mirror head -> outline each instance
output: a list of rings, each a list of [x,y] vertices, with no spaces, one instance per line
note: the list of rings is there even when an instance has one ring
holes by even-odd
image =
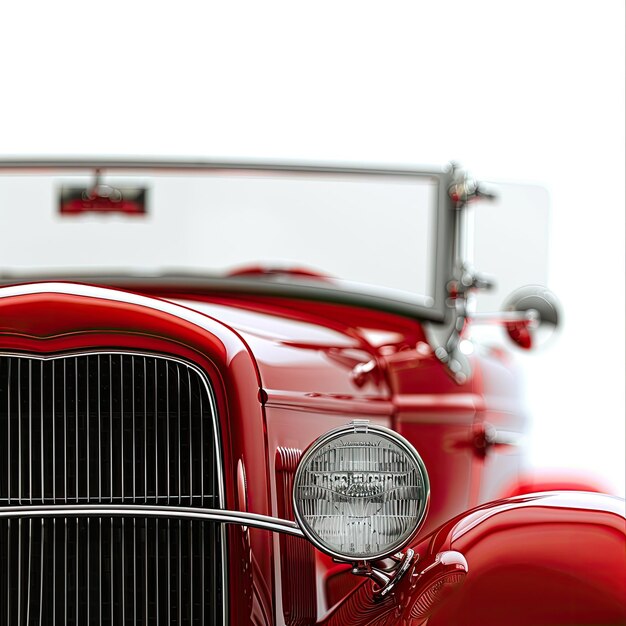
[[[518,321],[510,321],[505,323],[505,328],[510,338],[520,347],[527,350],[536,348],[546,344],[553,336],[560,323],[560,305],[555,295],[547,288],[536,285],[529,285],[514,291],[506,300],[503,305],[503,311],[514,313],[527,313],[526,318]]]

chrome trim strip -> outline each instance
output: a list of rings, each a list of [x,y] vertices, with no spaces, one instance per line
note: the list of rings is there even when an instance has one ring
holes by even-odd
[[[300,537],[305,537],[296,522],[259,514],[237,511],[191,507],[171,506],[161,507],[145,505],[125,505],[103,504],[83,505],[68,504],[64,505],[31,505],[0,507],[0,519],[102,517],[141,517],[145,518],[211,521],[223,524],[247,526]]]

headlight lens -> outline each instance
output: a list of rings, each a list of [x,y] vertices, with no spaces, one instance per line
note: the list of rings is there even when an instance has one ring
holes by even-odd
[[[297,520],[306,536],[321,550],[335,557],[352,560],[366,560],[382,558],[396,552],[405,545],[423,522],[429,498],[429,484],[427,472],[423,462],[411,444],[398,434],[386,428],[365,423],[354,423],[329,432],[311,445],[302,456],[294,480],[294,508]]]

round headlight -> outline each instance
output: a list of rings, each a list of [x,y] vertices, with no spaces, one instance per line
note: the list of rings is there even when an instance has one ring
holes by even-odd
[[[425,466],[419,455],[410,443],[392,430],[362,422],[355,423],[332,430],[314,442],[303,454],[295,475],[293,496],[295,516],[303,532],[314,545],[331,556],[349,560],[367,560],[383,558],[396,552],[408,542],[423,522],[429,500],[429,482]]]

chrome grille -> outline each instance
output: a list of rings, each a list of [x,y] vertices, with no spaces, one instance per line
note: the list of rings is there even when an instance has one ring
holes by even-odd
[[[125,354],[93,354],[43,360],[18,356],[0,356],[0,449],[6,450],[6,461],[0,461],[0,506],[101,503],[220,508],[219,481],[213,406],[209,389],[196,369],[181,362],[161,357]],[[60,517],[54,519],[9,519],[0,521],[0,620],[13,624],[214,624],[221,619],[222,591],[221,530],[215,523],[196,520],[93,517]]]

